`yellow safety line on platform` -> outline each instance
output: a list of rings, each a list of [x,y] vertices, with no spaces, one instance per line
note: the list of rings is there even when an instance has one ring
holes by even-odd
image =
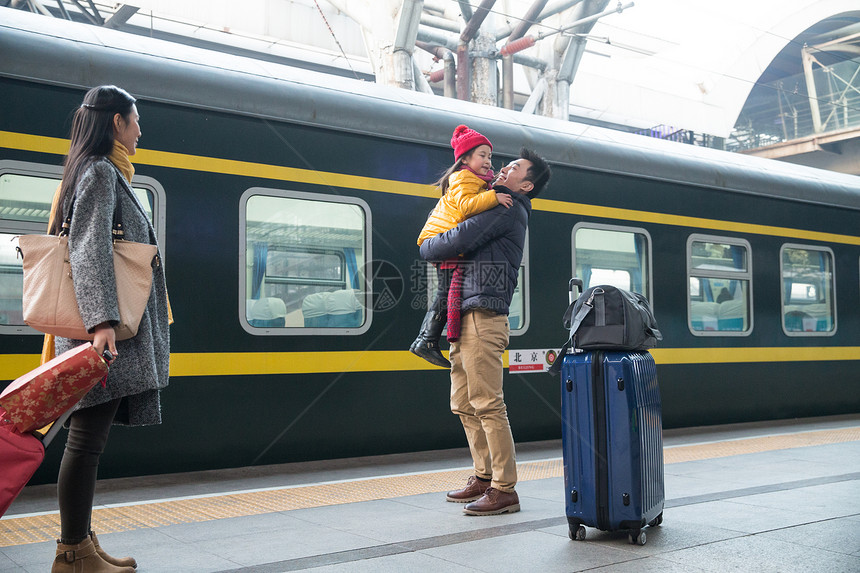
[[[471,472],[466,469],[453,470],[391,476],[334,483],[298,486],[177,499],[165,501],[96,508],[93,513],[93,527],[99,534],[270,513],[447,491],[461,487]],[[860,441],[860,427],[815,431],[664,448],[664,459],[666,464],[734,456],[768,451],[855,441]],[[16,518],[10,517],[0,520],[0,547],[50,541],[55,539],[59,531],[59,514],[51,513],[42,515]],[[563,477],[563,467],[561,459],[518,463],[519,481]]]

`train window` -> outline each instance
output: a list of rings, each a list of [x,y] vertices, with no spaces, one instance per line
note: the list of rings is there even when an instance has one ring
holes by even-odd
[[[782,246],[780,254],[782,283],[782,327],[787,336],[829,336],[836,333],[836,309],[833,252],[827,248],[787,244]]]
[[[511,335],[518,335],[524,333],[528,325],[528,317],[526,301],[528,300],[527,276],[524,265],[519,267],[518,276],[518,282],[513,294],[510,306],[509,317],[509,326]]]
[[[645,229],[593,224],[588,223],[575,225],[572,235],[574,276],[582,279],[585,289],[595,285],[606,284],[642,294],[653,303],[651,288],[651,244],[650,237]]]
[[[240,225],[243,238],[240,287],[240,322],[245,330],[256,335],[359,334],[369,329],[371,292],[365,286],[364,265],[371,260],[369,244],[370,212],[367,204],[356,198],[255,188],[244,192],[240,205]]]
[[[0,334],[41,334],[23,324],[22,303],[23,279],[21,261],[16,255],[14,237],[23,234],[42,234],[46,232],[52,200],[62,176],[62,167],[14,161],[0,161]],[[134,188],[135,194],[155,227],[162,250],[164,249],[164,235],[163,188],[152,178],[135,176]]]
[[[688,325],[693,335],[748,336],[752,330],[752,292],[751,288],[752,276],[750,247],[747,240],[699,235],[690,235],[687,244],[688,305]]]
[[[0,175],[0,216],[4,221],[14,221],[24,223],[36,223],[39,230],[44,231],[47,226],[52,200],[59,183],[57,178],[40,177],[7,172]]]
[[[528,327],[529,319],[528,295],[529,289],[528,273],[526,271],[529,255],[529,236],[527,230],[522,263],[518,272],[518,279],[509,308],[509,327],[511,336],[517,336],[525,333]],[[425,262],[424,267],[426,274],[426,283],[427,287],[425,295],[414,299],[417,303],[413,302],[413,308],[420,308],[423,304],[428,310],[432,304],[436,292],[437,276],[435,267],[431,264]],[[421,290],[421,285],[417,285],[416,291]]]

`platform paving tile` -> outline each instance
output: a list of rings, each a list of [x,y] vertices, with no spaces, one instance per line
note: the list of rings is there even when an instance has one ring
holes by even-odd
[[[858,513],[857,480],[850,480],[740,497],[724,500],[690,505],[672,508],[672,512],[680,519],[702,524],[716,524],[729,530],[750,533],[758,533],[786,527],[791,527],[824,520],[844,517]]]
[[[304,570],[313,573],[394,573],[415,572],[450,573],[477,573],[477,569],[450,562],[444,559],[435,557],[420,553],[408,553],[365,560],[311,568]]]
[[[126,536],[133,544],[133,550],[125,551],[113,541],[109,544],[106,538],[99,537],[100,542],[110,553],[118,556],[131,554],[138,562],[138,571],[142,573],[175,573],[179,572],[210,573],[239,567],[241,563],[226,556],[222,556],[195,544],[179,540],[164,533],[161,528],[158,529],[113,534],[117,539]]]
[[[807,479],[811,479],[859,471],[856,467],[838,466],[832,463],[828,464],[800,457],[788,458],[768,452],[732,458],[728,461],[713,460],[689,462],[675,465],[667,465],[665,471],[667,482],[667,496],[670,492],[669,487],[674,484],[672,479],[677,479],[677,484],[700,489],[698,491],[682,492],[682,496],[721,491],[738,487],[751,487]]]
[[[622,563],[618,563],[602,567],[587,569],[588,573],[708,573],[705,569],[694,565],[675,563],[656,556],[650,556],[639,559]]]
[[[792,542],[778,540],[760,535],[751,535],[663,554],[660,558],[679,564],[701,568],[710,573],[748,573],[752,571],[759,573],[798,573],[815,572],[838,573],[857,573],[860,569],[860,558],[809,547]]]
[[[52,562],[55,555],[56,547],[56,542],[47,542],[6,547],[0,550],[15,566],[10,569],[16,573],[27,572],[41,572],[50,571]]]
[[[0,573],[7,573],[16,572],[20,571],[20,566],[10,558],[4,554],[0,552]]]
[[[424,550],[423,553],[487,573],[520,573],[526,571],[539,571],[543,573],[570,573],[574,571],[581,571],[605,565],[639,559],[641,557],[636,552],[603,543],[575,543],[561,540],[558,536],[537,531],[531,531],[518,534],[492,538]]]
[[[274,529],[264,533],[255,533],[249,534],[237,528],[233,537],[194,542],[190,544],[198,552],[211,554],[245,567],[363,548],[378,545],[377,541],[370,537],[316,525],[296,519],[293,526]]]
[[[431,508],[415,508],[408,500],[415,496],[349,504],[305,510],[293,510],[290,514],[311,523],[349,533],[358,534],[371,538],[381,543],[393,543],[481,529],[488,527],[519,523],[544,518],[548,515],[563,515],[564,508],[560,504],[539,499],[523,498],[521,502],[525,510],[515,513],[498,516],[491,522],[481,518],[462,514],[463,504],[446,502],[440,494],[434,494]]]
[[[828,517],[841,517],[860,514],[860,482],[853,480],[844,481],[794,489],[788,494],[784,492],[773,492],[747,496],[733,500],[738,503],[769,508],[781,509],[801,513],[808,513],[812,515],[822,515]]]
[[[805,547],[810,547],[841,554],[860,556],[860,522],[856,516],[826,520],[789,528],[779,529],[759,534],[764,538],[771,538]]]
[[[781,527],[788,527],[801,525],[814,521],[818,521],[832,517],[824,514],[815,514],[810,512],[794,511],[754,506],[733,500],[725,500],[672,508],[672,512],[679,520],[689,522],[696,525],[715,525],[730,531],[750,534],[768,531]]]
[[[273,531],[304,527],[304,523],[287,513],[274,512],[262,514],[163,526],[157,528],[160,532],[182,543],[193,543],[234,538],[239,533],[246,535],[262,534],[267,535]]]

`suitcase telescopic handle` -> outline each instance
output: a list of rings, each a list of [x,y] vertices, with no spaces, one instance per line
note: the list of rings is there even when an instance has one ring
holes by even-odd
[[[570,279],[569,284],[569,303],[573,303],[583,291],[583,281],[580,279],[575,277]],[[574,288],[575,287],[579,290],[575,294]]]

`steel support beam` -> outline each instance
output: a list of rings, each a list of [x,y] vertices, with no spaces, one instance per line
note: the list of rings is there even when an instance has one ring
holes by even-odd
[[[116,11],[104,24],[104,27],[113,29],[117,29],[128,21],[140,8],[126,4],[122,4]]]
[[[822,124],[816,88],[813,73],[812,63],[814,59],[810,53],[808,47],[804,46],[801,51],[802,62],[807,89],[807,92],[813,124],[813,131],[817,134],[822,132]]]

